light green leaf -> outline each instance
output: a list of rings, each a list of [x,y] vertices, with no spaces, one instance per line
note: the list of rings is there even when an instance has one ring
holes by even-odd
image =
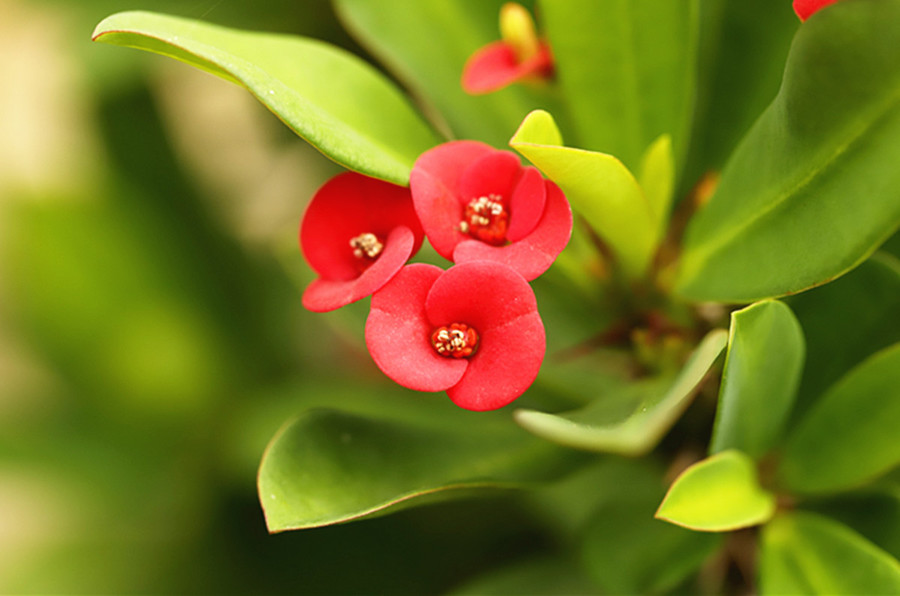
[[[790,309],[781,302],[764,301],[733,313],[731,317],[731,328],[710,452],[715,453],[729,449],[738,449],[754,458],[759,458],[775,445],[781,434],[789,416],[803,369],[805,346],[803,332]]]
[[[595,451],[603,451],[631,455],[640,455],[652,449],[689,404],[695,391],[723,350],[727,337],[725,330],[716,330],[707,335],[674,380],[666,377],[634,384],[617,395],[598,400],[582,409],[562,414],[551,414],[530,410],[518,410],[513,413],[516,422],[539,437],[574,448]]]
[[[449,402],[440,423],[420,424],[366,417],[322,409],[309,410],[287,426],[275,437],[264,455],[259,472],[258,488],[268,527],[272,532],[321,526],[363,518],[412,504],[530,486],[566,471],[579,462],[571,454],[528,436],[502,418],[452,411]]]
[[[780,93],[737,148],[724,171],[716,194],[689,224],[675,290],[691,299],[743,302],[801,291],[840,276],[860,263],[898,228],[900,218],[900,99],[900,0],[861,0],[836,4],[801,26],[792,46]]]
[[[875,354],[853,369],[831,388],[800,422],[788,438],[778,472],[779,478],[789,490],[804,493],[834,492],[855,487],[889,470],[900,463],[900,441],[897,436],[900,425],[900,344],[896,344]]]
[[[674,191],[675,175],[675,167],[671,136],[665,133],[655,140],[645,152],[642,158],[639,178],[639,182],[649,204],[656,226],[655,238],[659,239],[664,236],[669,218]]]
[[[500,39],[499,22],[500,7],[507,0],[355,0],[337,0],[334,7],[350,32],[400,79],[419,98],[425,101],[430,109],[425,112],[437,121],[443,117],[456,138],[477,139],[497,147],[504,145],[524,114],[538,107],[554,107],[558,102],[554,99],[555,85],[539,87],[515,84],[496,92],[477,96],[468,95],[463,91],[460,81],[465,63],[474,52],[489,43]]]
[[[845,526],[829,518],[810,513],[796,511],[775,518],[763,529],[760,562],[760,591],[762,595],[801,594],[845,594],[849,595],[874,594],[900,594],[900,564],[892,557]]]
[[[559,84],[570,105],[578,136],[574,141],[584,147],[615,155],[631,168],[637,168],[645,148],[662,134],[672,134],[677,161],[681,161],[686,145],[694,99],[697,5],[696,1],[646,0],[550,0],[541,3],[539,7],[554,54]]]
[[[374,68],[347,52],[319,41],[281,35],[238,31],[187,19],[144,12],[124,12],[107,17],[94,29],[94,41],[146,50],[175,58],[245,87],[293,130],[327,156],[347,168],[399,184],[407,184],[412,164],[419,155],[439,141],[412,108],[400,91]]]
[[[611,155],[561,146],[562,138],[551,115],[544,110],[536,110],[526,117],[509,144],[541,170],[562,189],[575,212],[583,217],[587,222],[612,248],[626,273],[632,277],[639,277],[644,273],[652,258],[658,241],[657,226],[648,201],[634,176],[619,160]]]
[[[703,531],[728,531],[760,524],[769,520],[775,512],[776,503],[775,496],[759,486],[755,464],[751,458],[738,450],[728,450],[709,457],[689,467],[676,479],[656,513],[656,517],[691,529]]]
[[[872,354],[894,343],[900,342],[900,319],[897,315],[898,299],[900,295],[900,261],[888,254],[879,251],[853,271],[832,283],[789,298],[787,302],[796,314],[807,339],[807,361],[791,420],[799,420],[825,391],[852,368]]]

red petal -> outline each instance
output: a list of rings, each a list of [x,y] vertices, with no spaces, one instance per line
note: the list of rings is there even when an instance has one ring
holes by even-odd
[[[426,313],[433,327],[455,323],[464,323],[474,327],[480,335],[493,327],[501,326],[522,316],[537,312],[536,300],[530,286],[521,275],[504,265],[488,261],[478,261],[453,266],[435,281],[428,294],[425,304]]]
[[[385,239],[396,226],[405,226],[412,231],[414,239],[411,255],[422,245],[423,233],[413,206],[409,189],[352,172],[346,172],[331,179],[317,191],[307,207],[300,228],[300,242],[303,253],[311,267],[325,280],[338,281],[350,281],[360,274],[349,244],[349,240],[367,231]]]
[[[469,363],[465,360],[441,357],[432,347],[430,337],[434,327],[428,320],[425,310],[426,295],[443,272],[437,267],[425,264],[414,264],[403,268],[389,283],[373,295],[365,330],[366,344],[377,366],[389,377],[401,385],[418,391],[442,391],[456,384],[463,375]]]
[[[463,208],[460,202],[460,179],[470,164],[482,157],[495,151],[491,146],[475,141],[456,141],[440,145],[429,150],[422,154],[415,163],[410,178],[410,186],[413,202],[425,234],[436,251],[447,259],[451,259],[454,247],[467,236],[459,232],[457,228],[463,217]]]
[[[498,90],[515,82],[533,76],[548,78],[553,72],[553,58],[547,43],[541,42],[539,53],[522,63],[517,63],[513,50],[504,41],[497,41],[489,44],[475,52],[468,60],[464,67],[461,83],[465,92],[472,94],[482,94]]]
[[[803,21],[807,20],[812,14],[825,7],[836,2],[838,0],[794,0],[793,5],[793,9],[802,22]]]
[[[358,278],[347,280],[316,279],[306,289],[302,298],[303,306],[312,312],[324,312],[331,311],[366,297],[381,288],[399,271],[414,252],[416,239],[412,231],[406,227],[396,227],[390,232],[385,241],[383,250],[379,257]]]
[[[537,310],[536,300],[529,284],[519,274],[507,267],[486,260],[454,266],[438,278],[430,289],[425,304],[427,315],[433,326],[446,325],[455,322],[464,323],[474,327],[480,336],[478,351],[469,360],[469,366],[459,383],[448,389],[448,394],[455,403],[467,409],[478,410],[494,409],[507,404],[523,393],[536,377],[545,352],[544,328]]]
[[[469,359],[469,366],[460,382],[447,390],[449,398],[462,408],[479,411],[492,410],[505,406],[523,394],[535,380],[543,360],[546,345],[544,326],[537,311],[513,320],[502,326],[489,328],[481,335],[478,352]]]
[[[508,245],[496,247],[474,240],[467,240],[459,243],[453,253],[453,262],[460,263],[486,260],[502,263],[514,269],[526,279],[530,281],[538,277],[549,268],[568,243],[572,230],[572,214],[569,204],[561,190],[552,181],[545,181],[547,192],[546,208],[542,217],[535,228],[528,236]]]
[[[463,173],[460,179],[458,199],[464,208],[474,199],[492,194],[500,195],[503,199],[503,203],[508,207],[512,192],[522,169],[522,165],[518,158],[510,152],[497,150],[487,154],[474,161]]]
[[[545,208],[547,192],[543,177],[536,168],[530,166],[524,169],[517,183],[509,201],[510,222],[507,234],[508,240],[512,242],[519,241],[534,229],[543,215]]]

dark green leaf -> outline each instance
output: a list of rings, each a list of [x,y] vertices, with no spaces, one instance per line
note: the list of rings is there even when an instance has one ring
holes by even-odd
[[[407,184],[411,167],[417,156],[438,142],[433,133],[414,111],[400,91],[372,67],[349,53],[319,41],[288,36],[238,31],[186,19],[143,12],[125,12],[108,17],[97,26],[93,36],[96,41],[141,49],[169,56],[243,86],[297,133],[330,158],[350,169],[399,184]]]
[[[676,161],[680,163],[685,150],[694,98],[697,3],[693,1],[647,0],[568,0],[564,2],[550,0],[539,4],[556,62],[559,84],[571,108],[577,136],[569,140],[577,146],[614,155],[635,171],[645,150],[659,135],[670,134],[674,142]]]
[[[834,282],[790,298],[788,303],[797,315],[807,340],[807,361],[792,419],[797,421],[833,383],[868,356],[887,346],[900,341],[900,319],[897,315],[900,292],[900,261],[879,251],[856,269]]]
[[[889,555],[840,523],[819,515],[798,511],[777,517],[763,529],[760,562],[760,590],[763,595],[802,594],[897,594],[900,590],[900,564]]]
[[[529,486],[570,469],[580,458],[531,437],[510,424],[505,417],[464,412],[447,402],[445,415],[437,422],[416,424],[348,414],[324,409],[310,410],[285,427],[272,441],[261,463],[258,487],[268,527],[271,532],[328,525],[362,518],[411,504]]]
[[[778,440],[789,416],[803,368],[805,348],[803,332],[790,309],[782,303],[775,301],[765,301],[732,313],[730,335],[710,452],[715,453],[729,449],[737,449],[755,458],[764,455]]]
[[[897,437],[900,426],[900,344],[896,344],[870,357],[852,370],[833,386],[799,423],[787,440],[779,469],[779,477],[788,489],[803,493],[832,492],[855,487],[891,469],[900,462],[900,442]]]
[[[696,390],[724,348],[727,338],[724,329],[709,333],[697,348],[676,378],[664,377],[634,384],[613,395],[599,399],[582,409],[562,414],[552,414],[531,410],[518,410],[513,414],[517,423],[538,436],[573,448],[633,455],[643,454],[653,448],[689,404]]]
[[[472,96],[463,92],[460,81],[465,61],[477,50],[486,44],[500,39],[499,12],[504,0],[380,0],[336,0],[335,7],[350,31],[384,63],[418,96],[433,108],[428,112],[436,119],[445,117],[453,134],[459,138],[477,139],[499,147],[503,147],[525,114],[538,107],[553,109],[555,102],[549,95],[555,91],[553,87],[533,88],[520,84],[486,95]]]
[[[709,204],[698,213],[688,228],[676,289],[691,299],[742,302],[797,292],[826,282],[857,266],[897,229],[900,217],[900,94],[900,0],[860,0],[839,3],[803,25],[793,42],[780,93],[740,145],[723,172],[719,187]]]
[[[508,596],[512,594],[527,594],[531,596],[554,596],[560,594],[592,594],[597,592],[576,562],[559,557],[546,557],[538,559],[531,559],[511,565],[477,578],[450,592],[447,596]]]

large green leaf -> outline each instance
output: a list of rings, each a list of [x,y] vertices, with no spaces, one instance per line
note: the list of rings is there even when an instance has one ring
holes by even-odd
[[[760,590],[763,595],[802,594],[900,594],[900,564],[889,555],[840,523],[819,515],[797,511],[790,514],[778,516],[763,529],[760,562]]]
[[[238,31],[187,19],[142,12],[125,12],[109,16],[96,27],[93,37],[96,41],[146,50],[175,58],[243,86],[298,134],[334,161],[352,170],[400,184],[407,184],[411,167],[417,156],[438,142],[433,132],[419,117],[399,90],[372,67],[353,55],[320,41],[289,36]]]
[[[760,487],[754,460],[738,450],[728,450],[709,457],[689,467],[673,483],[656,513],[656,517],[691,529],[705,531],[727,531],[757,525],[770,519],[775,511],[775,496]]]
[[[838,4],[802,25],[793,43],[779,95],[742,142],[724,170],[719,187],[709,204],[696,215],[687,232],[676,288],[681,294],[692,299],[743,302],[800,291],[833,279],[859,264],[897,229],[900,218],[900,98],[900,0],[861,0]]]
[[[567,470],[581,458],[527,435],[503,418],[490,415],[477,417],[462,411],[456,412],[448,402],[441,420],[429,424],[367,417],[324,409],[309,410],[285,427],[273,440],[265,454],[259,472],[258,488],[268,527],[271,532],[321,526],[362,518],[410,504],[528,486]]]
[[[445,118],[455,137],[481,140],[498,147],[503,146],[526,113],[538,107],[552,107],[556,101],[552,99],[553,86],[542,89],[517,84],[496,92],[477,96],[468,95],[462,90],[460,79],[466,60],[479,48],[500,38],[499,13],[504,0],[368,0],[335,0],[336,10],[350,31],[403,81],[413,92],[431,107],[430,113],[436,119]]]
[[[797,421],[833,383],[868,356],[894,343],[900,342],[900,319],[897,315],[898,301],[900,294],[900,260],[879,251],[856,269],[832,283],[792,297],[787,301],[797,316],[807,340],[807,361],[792,419]]]
[[[730,334],[710,452],[715,453],[729,449],[738,449],[754,458],[764,455],[778,440],[789,416],[803,369],[805,346],[803,333],[791,310],[781,302],[765,301],[732,313]]]
[[[671,134],[678,162],[683,155],[693,107],[695,74],[695,42],[697,22],[697,5],[696,1],[646,0],[550,0],[539,4],[553,50],[560,86],[570,106],[578,135],[572,140],[580,146],[614,155],[633,169],[637,168],[645,148],[661,134]]]
[[[897,436],[900,425],[900,344],[896,344],[875,354],[853,369],[831,388],[800,422],[788,438],[778,472],[780,479],[788,489],[803,493],[833,492],[854,487],[889,470],[900,463],[900,441]]]
[[[640,455],[653,448],[689,404],[692,397],[725,346],[727,333],[723,330],[716,330],[707,335],[697,348],[676,378],[664,377],[633,384],[614,395],[599,399],[582,409],[562,414],[552,414],[531,410],[517,410],[513,417],[521,426],[540,437],[566,446],[593,451],[604,451],[629,455]]]
[[[626,273],[633,277],[642,275],[652,259],[658,238],[660,216],[655,215],[649,201],[634,176],[623,163],[611,155],[562,146],[562,137],[551,115],[544,110],[535,110],[524,119],[509,144],[541,170],[562,189],[575,211],[607,242],[615,253]]]

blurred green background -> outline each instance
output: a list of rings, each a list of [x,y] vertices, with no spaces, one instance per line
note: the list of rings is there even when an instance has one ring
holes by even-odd
[[[256,467],[268,441],[288,418],[310,402],[321,403],[348,395],[364,402],[388,386],[361,346],[361,310],[312,317],[300,307],[300,291],[310,277],[297,249],[296,230],[307,199],[338,168],[299,140],[242,89],[174,61],[90,42],[92,27],[108,14],[137,7],[251,29],[297,33],[330,40],[356,51],[325,1],[251,3],[223,0],[175,2],[0,0],[0,389],[0,593],[422,593],[448,589],[481,570],[517,556],[546,551],[549,538],[517,503],[503,500],[432,507],[347,526],[268,536],[255,490]]]

